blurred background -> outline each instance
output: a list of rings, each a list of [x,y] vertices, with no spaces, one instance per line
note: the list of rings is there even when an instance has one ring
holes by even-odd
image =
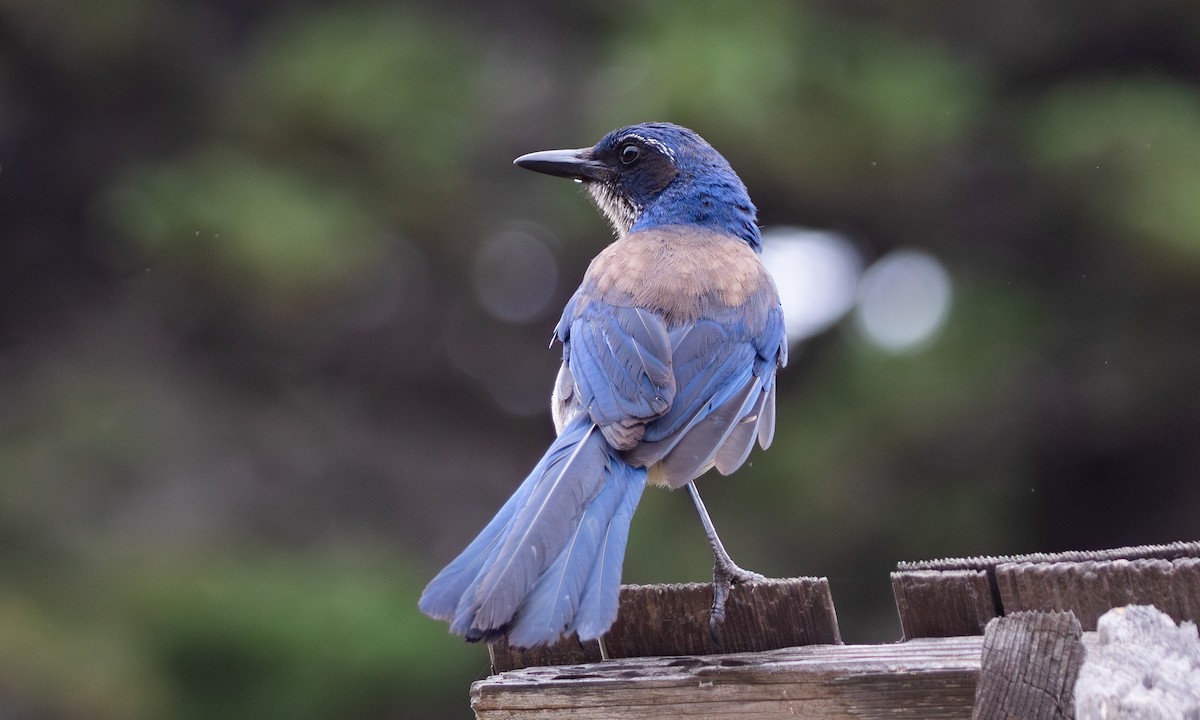
[[[695,128],[731,160],[759,205],[768,261],[786,301],[793,361],[781,375],[776,444],[732,477],[701,483],[718,527],[738,563],[773,576],[828,575],[847,642],[884,642],[900,638],[886,573],[901,559],[1111,547],[1200,536],[1200,4],[1180,2],[597,2],[444,0],[435,4],[261,0],[3,0],[0,4],[0,716],[23,719],[469,717],[468,683],[487,674],[486,648],[465,645],[415,609],[422,585],[479,530],[540,455],[552,434],[546,403],[560,356],[546,346],[559,311],[610,231],[576,186],[513,168],[511,158],[532,150],[590,145],[614,126],[665,119]],[[712,559],[686,494],[649,491],[635,517],[625,575],[627,582],[705,581]]]

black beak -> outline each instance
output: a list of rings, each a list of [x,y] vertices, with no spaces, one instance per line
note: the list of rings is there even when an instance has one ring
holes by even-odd
[[[552,150],[529,153],[514,160],[514,164],[527,169],[551,175],[570,178],[582,181],[600,181],[607,175],[607,169],[605,165],[592,159],[592,148],[570,150]]]

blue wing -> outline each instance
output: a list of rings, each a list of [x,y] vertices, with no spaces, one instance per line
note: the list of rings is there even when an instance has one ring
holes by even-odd
[[[774,435],[775,369],[787,360],[781,309],[773,292],[765,292],[739,308],[728,308],[670,328],[661,316],[647,309],[617,306],[582,289],[568,306],[556,333],[564,344],[564,361],[574,385],[567,394],[573,404],[589,413],[615,448],[625,451],[625,460],[634,466],[656,468],[651,478],[676,488],[714,467],[726,475],[744,463],[756,439],[765,449]]]
[[[672,352],[669,334],[661,317],[645,309],[633,307],[617,307],[601,301],[580,300],[578,293],[565,311],[558,333],[564,344],[564,360],[573,382],[573,400],[588,412],[612,447],[626,451],[641,441],[646,423],[668,411],[676,394],[676,382],[671,365]]]

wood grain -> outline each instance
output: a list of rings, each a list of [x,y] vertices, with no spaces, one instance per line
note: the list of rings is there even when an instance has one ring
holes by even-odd
[[[1073,691],[1078,672],[1086,654],[1082,641],[1083,631],[1077,618],[1070,612],[1020,612],[1010,616],[993,619],[986,627],[982,652],[981,669],[973,720],[1007,720],[1012,717],[1027,720],[1069,720],[1074,718]]]
[[[726,622],[720,626],[720,647],[713,643],[709,631],[709,612],[712,601],[711,584],[629,585],[622,587],[618,619],[604,639],[609,658],[621,658],[667,655],[700,655],[757,651],[816,644],[836,644],[842,642],[826,578],[788,578],[734,587],[728,603]],[[581,643],[572,636],[550,646],[528,649],[513,648],[502,640],[489,646],[494,673],[532,666],[573,664],[598,661],[601,656],[597,642]]]
[[[1200,542],[1178,542],[1159,545],[1132,546],[1107,550],[959,558],[899,563],[891,580],[905,639],[981,633],[989,618],[1027,610],[1074,612],[1085,630],[1094,630],[1097,618],[1109,609],[1130,604],[1152,604],[1178,620],[1200,620]]]
[[[1200,558],[1114,560],[1047,563],[1009,563],[996,566],[995,575],[1005,613],[1027,610],[1070,610],[1076,615],[1085,630],[1094,630],[1099,617],[1112,608],[1133,604],[1152,605],[1176,620],[1200,621]]]
[[[480,720],[511,720],[563,718],[629,720],[672,718],[800,718],[846,720],[853,718],[971,718],[983,640],[982,636],[916,640],[897,644],[865,646],[823,645],[724,655],[617,659],[597,664],[515,670],[476,682],[472,688],[472,706]]]
[[[735,588],[719,647],[707,634],[711,587],[706,584],[623,587],[619,617],[605,640],[611,660],[599,662],[599,646],[567,639],[551,647],[520,651],[500,644],[492,648],[497,671],[515,667],[472,686],[472,705],[480,719],[634,718],[955,718],[1039,720],[1104,717],[1200,717],[1200,643],[1194,623],[1178,626],[1156,609],[1134,606],[1108,611],[1132,603],[1154,603],[1177,620],[1196,619],[1200,612],[1200,543],[1178,543],[1103,551],[957,559],[900,564],[891,580],[907,641],[892,645],[843,646],[826,580],[797,577]]]
[[[988,572],[981,570],[911,570],[891,573],[893,592],[905,639],[982,634],[987,622],[998,615],[998,610]]]

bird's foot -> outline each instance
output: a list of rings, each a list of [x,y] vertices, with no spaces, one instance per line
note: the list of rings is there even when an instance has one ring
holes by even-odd
[[[724,622],[726,615],[726,604],[734,585],[749,583],[764,582],[767,578],[760,574],[743,569],[734,563],[728,556],[722,557],[718,555],[714,564],[713,583],[714,594],[712,607],[710,613],[710,633],[715,645],[720,647],[719,626]]]

